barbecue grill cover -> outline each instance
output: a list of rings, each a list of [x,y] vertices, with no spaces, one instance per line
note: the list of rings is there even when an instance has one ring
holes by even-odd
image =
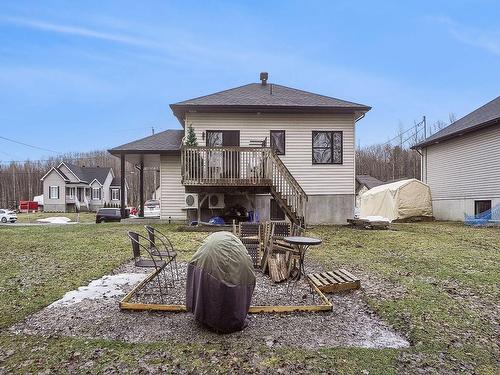
[[[186,302],[187,310],[193,313],[196,320],[218,332],[229,333],[243,329],[246,325],[246,319],[256,281],[252,261],[244,246],[238,238],[229,232],[216,232],[207,237],[192,258],[188,266],[186,293]]]

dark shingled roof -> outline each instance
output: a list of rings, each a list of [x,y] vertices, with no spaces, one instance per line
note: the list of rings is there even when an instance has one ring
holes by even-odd
[[[182,119],[186,111],[195,109],[204,110],[216,109],[221,112],[228,111],[276,111],[283,112],[300,110],[303,112],[350,112],[357,111],[364,112],[369,111],[371,107],[364,105],[326,96],[271,83],[264,85],[260,83],[253,83],[234,88],[208,95],[175,103],[170,105],[174,113],[182,123]]]
[[[386,183],[373,177],[369,175],[356,175],[356,180],[360,185],[364,185],[369,189],[381,185]]]
[[[492,125],[499,125],[500,113],[500,96],[458,120],[412,147],[413,148],[420,148],[449,139]]]
[[[107,167],[81,167],[74,164],[64,163],[80,180],[90,183],[96,178],[101,184],[104,184],[106,178],[110,172],[111,168]]]
[[[152,151],[150,152],[173,151],[179,151],[181,147],[184,134],[184,130],[174,130],[170,129],[123,145],[107,150],[112,154],[119,154],[122,152],[145,152]]]
[[[120,177],[114,177],[110,185],[111,186],[121,186],[121,181]]]

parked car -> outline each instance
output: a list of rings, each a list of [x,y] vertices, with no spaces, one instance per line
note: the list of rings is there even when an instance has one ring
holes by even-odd
[[[160,217],[160,201],[158,200],[150,199],[152,200],[147,200],[144,205],[144,217]]]
[[[10,210],[2,209],[0,209],[0,221],[3,223],[8,223],[6,222],[15,223],[17,220],[17,216],[15,212]]]
[[[118,208],[101,208],[97,211],[96,216],[96,223],[109,222],[120,222],[121,220],[121,210]]]

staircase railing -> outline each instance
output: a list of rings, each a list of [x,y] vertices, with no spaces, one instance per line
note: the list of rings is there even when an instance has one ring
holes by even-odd
[[[181,176],[183,185],[198,186],[270,186],[272,195],[292,221],[298,224],[304,224],[308,197],[300,185],[276,153],[270,147],[239,147],[233,146],[213,147],[183,146],[181,152]]]
[[[281,207],[287,211],[291,211],[288,216],[295,215],[294,221],[298,224],[303,224],[305,221],[308,196],[280,158],[279,158],[273,150],[270,154],[271,164],[270,162],[272,186],[274,190],[273,195],[276,200],[284,206]],[[282,202],[279,202],[279,198],[281,198]]]

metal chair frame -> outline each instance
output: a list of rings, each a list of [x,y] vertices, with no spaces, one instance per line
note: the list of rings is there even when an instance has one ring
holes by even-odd
[[[179,277],[177,261],[177,253],[174,248],[173,245],[167,236],[157,229],[149,225],[144,226],[148,234],[149,240],[152,245],[151,249],[154,256],[159,255],[159,256],[168,258],[173,279],[180,281]],[[156,242],[157,238],[161,244],[165,251],[159,250]],[[175,275],[174,272],[173,265],[175,268]]]
[[[166,289],[165,294],[168,294],[168,281],[165,274],[165,268],[169,262],[165,261],[160,254],[153,255],[151,251],[151,241],[146,237],[136,232],[128,231],[127,234],[131,242],[134,259],[135,266],[139,267],[148,268],[155,268],[158,275],[157,280],[160,293],[160,297],[163,304],[163,291],[160,280],[159,274],[163,272],[163,276],[165,283],[165,287]],[[147,253],[150,259],[144,259],[141,254],[141,249]],[[140,240],[147,242],[149,246],[145,246]]]

